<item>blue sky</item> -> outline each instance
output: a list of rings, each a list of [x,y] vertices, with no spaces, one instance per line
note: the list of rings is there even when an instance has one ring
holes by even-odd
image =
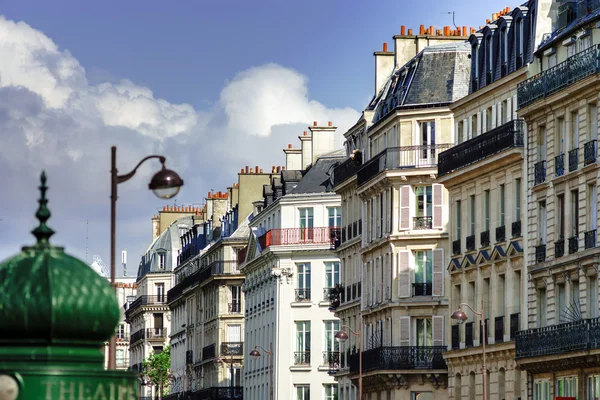
[[[403,24],[417,32],[420,24],[440,28],[453,23],[448,11],[455,11],[457,26],[480,26],[498,10],[518,5],[487,0],[451,2],[441,0],[360,2],[331,0],[277,1],[154,1],[2,0],[0,27],[0,130],[4,145],[0,150],[0,170],[6,171],[1,182],[10,194],[0,197],[0,259],[4,259],[32,240],[29,231],[33,228],[37,180],[41,168],[48,170],[50,206],[55,215],[49,223],[58,231],[55,241],[80,258],[85,258],[85,229],[88,220],[88,258],[97,253],[108,263],[108,165],[110,144],[119,145],[120,170],[130,169],[144,155],[160,151],[187,181],[177,204],[201,203],[208,189],[223,190],[237,179],[235,173],[246,164],[267,168],[284,163],[282,148],[298,140],[294,138],[313,120],[333,120],[339,127],[338,144],[344,129],[352,124],[373,94],[373,51],[380,50],[384,41],[393,49],[392,38]],[[145,166],[126,187],[120,188],[118,246],[129,250],[130,265],[143,253],[150,240],[150,217],[164,204],[143,189],[156,166]],[[280,96],[290,100],[284,104],[272,104],[269,99]]]

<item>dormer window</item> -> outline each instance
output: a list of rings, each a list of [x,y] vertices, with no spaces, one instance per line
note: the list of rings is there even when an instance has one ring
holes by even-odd
[[[516,59],[516,69],[521,68],[524,64],[523,56],[524,50],[524,42],[523,19],[519,18],[516,22],[515,31],[515,37]]]
[[[478,48],[479,48],[478,44],[473,44],[472,47],[471,56],[472,82],[472,86],[471,84],[472,91],[474,91],[478,89],[479,74],[479,55]]]
[[[166,253],[162,252],[160,253],[158,253],[158,268],[161,269],[165,269],[166,267]]]
[[[508,72],[508,40],[507,31],[506,27],[501,30],[500,35],[500,47],[501,69],[501,77],[504,77]]]
[[[492,48],[493,43],[491,34],[486,39],[487,65],[487,69],[486,84],[490,84],[492,82],[493,78],[493,46]]]

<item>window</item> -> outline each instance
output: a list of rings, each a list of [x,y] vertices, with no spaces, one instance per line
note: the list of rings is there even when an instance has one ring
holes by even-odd
[[[339,352],[339,342],[335,338],[336,333],[340,331],[340,322],[336,320],[334,321],[325,321],[324,326],[325,324],[325,351],[328,353],[335,352]]]
[[[420,134],[419,143],[422,147],[421,152],[421,159],[435,159],[435,121],[424,121],[419,123],[419,128]]]
[[[305,301],[311,299],[311,290],[310,292],[311,284],[311,267],[310,263],[304,263],[302,264],[297,264],[297,292],[296,301]]]
[[[432,186],[415,186],[416,206],[416,217],[432,217]]]
[[[241,368],[239,367],[235,367],[231,368],[227,368],[227,384],[230,388],[232,386],[234,387],[238,387],[242,385],[241,380]],[[233,370],[233,377],[232,374],[232,368]],[[232,381],[233,378],[233,383]]]
[[[425,318],[416,318],[416,346],[432,346],[433,341],[432,336],[432,320]]]
[[[549,69],[557,65],[557,54],[555,53],[551,53],[553,54],[548,55],[548,69]]]
[[[124,367],[125,365],[125,353],[124,349],[117,349],[116,352],[116,366],[119,367]]]
[[[521,180],[522,179],[518,178],[515,181],[515,209],[516,213],[515,217],[515,221],[521,221],[521,203],[522,199],[521,198]]]
[[[556,383],[554,397],[578,397],[578,376],[566,376],[564,377],[559,377],[556,379]]]
[[[237,343],[242,342],[241,333],[241,325],[239,324],[229,324],[231,325],[227,325],[227,342],[233,343]]]
[[[562,116],[557,119],[557,128],[556,133],[557,133],[556,142],[556,155],[564,154],[565,150],[566,131],[566,127],[565,120]]]
[[[492,115],[492,108],[490,107],[486,109],[485,113],[486,119],[485,128],[485,132],[487,132],[491,130],[492,128],[492,124],[493,120]]]
[[[567,311],[568,304],[567,304],[565,283],[562,283],[557,284],[556,309],[557,319],[559,323],[565,322],[565,314]]]
[[[539,288],[537,291],[537,317],[538,327],[545,327],[546,325],[547,300],[546,293],[546,288]]]
[[[538,233],[539,237],[539,244],[546,244],[547,228],[547,221],[546,202],[542,201],[538,203],[538,223],[540,228]]]
[[[579,199],[578,190],[573,190],[575,191],[571,191],[571,217],[572,233],[573,237],[577,237],[579,233]]]
[[[597,188],[595,184],[591,184],[593,185],[588,185],[587,196],[588,203],[587,208],[590,215],[588,219],[588,226],[589,230],[597,230]]]
[[[459,239],[461,238],[461,225],[462,217],[461,206],[461,202],[459,199],[456,203],[456,230],[456,238]]]
[[[587,278],[587,309],[589,318],[598,318],[598,276],[591,276]]]
[[[117,338],[121,339],[125,339],[125,324],[119,324],[118,329]]]
[[[489,75],[488,78],[487,84],[491,83],[493,70],[493,52],[492,41],[492,37],[490,34],[486,39],[487,61],[487,71]]]
[[[340,227],[342,226],[342,222],[341,207],[328,207],[328,211],[329,227]]]
[[[310,364],[310,358],[311,340],[310,335],[311,325],[310,321],[299,321],[295,323],[296,327],[296,344],[295,365],[306,365]]]
[[[534,400],[550,400],[550,381],[546,379],[544,380],[536,380],[534,383]]]
[[[434,398],[432,392],[411,392],[411,400],[433,400]]]
[[[164,283],[156,283],[155,286],[155,290],[157,298],[157,302],[161,303],[165,301],[165,292]]]
[[[564,226],[565,211],[564,194],[557,195],[557,228],[558,240],[564,239],[564,235],[565,231]]]
[[[230,289],[231,306],[229,311],[233,313],[237,313],[241,312],[241,286],[231,286]]]
[[[312,228],[314,227],[313,214],[313,209],[312,207],[310,208],[300,208],[299,211],[299,228],[305,229],[306,228]]]
[[[324,386],[325,396],[325,400],[338,400],[338,385],[336,384],[325,384]]]
[[[166,267],[166,253],[161,253],[158,253],[158,268],[161,269],[165,269]]]
[[[475,235],[476,219],[475,199],[475,195],[471,195],[470,198],[470,235]]]
[[[592,45],[591,35],[589,34],[585,34],[580,37],[578,41],[578,50],[579,52],[587,49]]]
[[[571,113],[571,120],[570,139],[569,148],[570,150],[575,149],[578,147],[579,132],[579,116],[577,111]]]
[[[524,32],[523,27],[523,19],[519,18],[516,22],[515,35],[516,46],[517,52],[517,68],[523,67],[523,61],[524,43],[523,36]]]
[[[505,186],[506,185],[502,184],[499,187],[499,226],[505,226]]]
[[[325,262],[325,281],[326,279],[325,286],[327,288],[332,288],[339,284],[340,279],[340,266],[339,262]]]
[[[153,316],[154,327],[156,334],[159,334],[162,330],[164,326],[163,324],[164,322],[162,313],[154,313]]]
[[[501,76],[505,76],[508,71],[507,60],[508,62],[508,43],[507,28],[505,27],[501,29],[500,38],[500,43],[501,61],[502,65],[501,66]]]
[[[537,145],[537,160],[538,162],[543,161],[545,161],[546,157],[546,144],[545,146],[546,135],[545,126],[540,126],[538,130]]]
[[[415,251],[414,254],[415,261],[414,280],[415,284],[421,286],[426,286],[423,284],[429,284],[429,290],[423,289],[427,292],[422,294],[427,295],[431,295],[432,271],[433,266],[432,263],[432,250],[426,250],[422,251]]]
[[[484,194],[484,231],[489,231],[490,227],[490,191],[485,189]]]
[[[598,140],[598,108],[596,104],[590,104],[588,108],[588,121],[589,119],[588,128],[588,140]]]
[[[295,385],[296,391],[296,400],[310,400],[310,385]]]

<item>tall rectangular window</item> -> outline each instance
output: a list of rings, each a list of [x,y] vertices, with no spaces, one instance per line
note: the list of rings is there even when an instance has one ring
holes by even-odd
[[[538,231],[539,239],[539,244],[546,244],[547,232],[547,217],[546,204],[545,200],[538,203],[538,219],[539,233]]]
[[[420,122],[419,121],[420,135],[419,141],[421,146],[421,159],[435,159],[435,146],[436,142],[435,137],[435,121],[424,121]]]
[[[588,377],[588,398],[591,399],[595,399],[600,398],[600,375],[591,375],[589,376]]]
[[[578,147],[579,131],[579,116],[577,111],[571,113],[571,120],[570,139],[569,148],[570,150],[574,149]]]
[[[502,184],[499,187],[499,226],[505,226],[505,186],[506,185]]]
[[[587,214],[590,216],[587,218],[588,222],[588,226],[589,230],[597,230],[597,188],[595,184],[591,184],[593,185],[588,185],[587,192]]]
[[[562,323],[565,322],[565,313],[567,310],[568,304],[566,295],[566,291],[565,284],[563,283],[561,284],[557,284],[556,307],[556,318],[558,323]]]
[[[490,227],[490,191],[485,189],[484,194],[484,229],[485,231],[489,231]]]
[[[415,251],[414,254],[415,263],[414,276],[414,280],[415,284],[431,284],[432,282],[433,266],[432,262],[433,262],[432,250],[424,250],[422,251]],[[432,293],[426,293],[429,295]]]
[[[328,213],[329,227],[341,227],[342,225],[342,218],[341,207],[328,207]]]
[[[456,221],[456,239],[460,239],[461,238],[461,234],[462,216],[461,201],[459,200],[457,201],[456,202],[456,217],[455,215]]]
[[[550,400],[550,380],[546,379],[542,380],[538,380],[534,381],[534,400]]]
[[[598,276],[589,276],[587,279],[587,313],[589,318],[598,318],[598,307],[599,309],[598,300]]]
[[[296,400],[310,400],[310,385],[295,385],[296,393]]]
[[[324,347],[326,352],[330,353],[333,352],[339,352],[339,342],[335,338],[336,333],[340,331],[340,322],[336,320],[334,321],[324,321],[325,335],[325,345]]]
[[[546,159],[546,135],[545,126],[539,126],[538,130],[537,141],[537,160],[538,162],[547,160]]]
[[[556,136],[555,151],[556,155],[564,154],[565,150],[566,128],[565,121],[564,117],[558,117],[557,122]]]
[[[470,235],[475,235],[476,221],[475,197],[476,196],[472,195],[471,194],[470,199]]]
[[[432,186],[415,186],[416,208],[416,217],[432,217]]]
[[[325,400],[338,400],[338,384],[325,384],[324,387],[325,396]]]
[[[314,227],[313,214],[313,208],[311,207],[309,208],[300,208],[299,211],[299,227],[302,228],[312,228]]]
[[[310,364],[311,338],[311,321],[298,321],[295,323],[296,327],[296,343],[295,347],[296,351],[295,358],[295,365],[306,365]]]
[[[571,397],[578,398],[578,378],[575,374],[575,376],[564,376],[556,378],[556,384],[555,388],[556,390],[554,394],[555,397]]]
[[[588,111],[588,140],[598,140],[598,109],[597,104],[589,104]]]
[[[539,288],[537,291],[537,323],[538,327],[545,327],[547,322],[547,305],[546,288]]]
[[[166,253],[160,252],[162,253],[158,253],[158,268],[161,269],[165,269],[166,267]]]
[[[416,322],[416,346],[432,346],[433,341],[432,338],[432,320],[429,318],[417,318],[415,322]]]
[[[557,225],[557,235],[559,240],[564,239],[565,231],[564,225],[565,217],[565,209],[564,194],[559,194],[561,195],[557,195],[557,213],[556,217]]]
[[[578,190],[572,190],[571,193],[571,232],[574,237],[579,235],[579,195]]]
[[[340,266],[339,262],[325,262],[325,288],[332,288],[336,286],[340,281]]]
[[[157,302],[161,303],[165,301],[165,288],[164,283],[155,283],[155,291],[157,298]]]
[[[302,263],[296,265],[297,271],[297,281],[299,289],[310,289],[311,285],[311,263]]]
[[[515,181],[515,213],[516,213],[515,217],[515,221],[521,221],[521,200],[522,202],[521,193],[521,180],[522,179],[518,178]]]

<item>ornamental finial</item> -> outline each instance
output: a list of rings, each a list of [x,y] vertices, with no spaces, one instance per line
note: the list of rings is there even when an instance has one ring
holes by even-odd
[[[40,179],[41,183],[39,187],[41,197],[38,201],[39,205],[36,215],[37,218],[40,222],[39,226],[32,231],[32,233],[37,239],[38,245],[43,244],[49,244],[49,239],[54,233],[54,231],[46,225],[46,221],[50,218],[51,214],[47,206],[48,201],[46,198],[46,192],[48,188],[46,185],[46,175],[44,171],[42,171]]]

